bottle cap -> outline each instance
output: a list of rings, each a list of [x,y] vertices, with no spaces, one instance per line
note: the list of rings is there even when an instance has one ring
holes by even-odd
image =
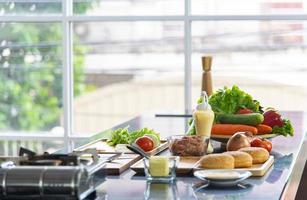
[[[201,98],[200,96],[201,102],[202,103],[200,103],[196,106],[196,110],[211,110],[211,107],[208,101],[209,101],[208,95],[207,95],[206,91],[202,91],[201,94]]]

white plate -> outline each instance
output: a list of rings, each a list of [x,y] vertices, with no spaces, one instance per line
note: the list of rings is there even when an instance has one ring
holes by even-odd
[[[201,170],[194,172],[194,176],[202,180],[209,180],[209,182],[211,185],[227,187],[233,186],[237,185],[240,181],[242,181],[246,179],[252,175],[252,173],[248,171],[244,171],[222,170]]]

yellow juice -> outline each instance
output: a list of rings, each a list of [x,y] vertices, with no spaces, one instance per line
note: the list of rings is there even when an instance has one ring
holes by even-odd
[[[213,111],[208,109],[209,110],[196,110],[193,115],[194,115],[195,124],[196,132],[197,135],[206,136],[210,137],[211,133],[211,131],[214,119],[214,113]]]

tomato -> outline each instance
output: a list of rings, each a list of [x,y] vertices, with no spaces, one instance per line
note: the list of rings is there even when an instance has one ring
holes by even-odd
[[[241,108],[243,109],[239,109],[237,112],[237,114],[246,114],[253,113],[253,111],[247,108]]]
[[[272,144],[269,140],[261,138],[257,138],[259,137],[255,138],[251,141],[251,146],[254,147],[260,147],[266,149],[269,153],[272,149]]]
[[[145,152],[150,151],[154,148],[154,143],[152,139],[146,136],[144,136],[139,138],[134,142],[141,148],[141,149],[145,151]]]

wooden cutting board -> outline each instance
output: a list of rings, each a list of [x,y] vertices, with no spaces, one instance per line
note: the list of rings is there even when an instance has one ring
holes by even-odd
[[[249,171],[252,173],[252,176],[263,176],[270,168],[274,162],[274,156],[270,156],[268,160],[265,163],[261,164],[255,164],[250,168],[236,168],[232,170],[235,171],[240,171],[244,170]],[[198,162],[196,166],[193,170],[193,171],[202,170],[206,170],[204,169],[199,167],[199,163]]]
[[[129,167],[141,159],[141,156],[136,154],[124,154],[122,155],[116,159],[111,161],[112,162],[108,162],[104,168],[105,172],[109,175],[118,175],[125,171],[125,170],[129,169]],[[115,154],[106,153],[108,154],[99,154],[100,159],[101,158],[111,156]]]
[[[189,156],[185,157],[180,157],[180,160],[176,170],[177,175],[189,175],[193,173],[193,170],[196,166],[201,157]],[[144,174],[144,164],[142,160],[140,160],[130,167],[133,170],[139,174]]]
[[[176,171],[177,175],[193,175],[193,172],[199,170],[206,170],[204,169],[199,167],[199,161],[201,157],[180,157],[180,160]],[[246,170],[251,172],[253,177],[254,176],[263,176],[270,168],[274,162],[274,157],[270,156],[268,160],[264,163],[262,164],[255,164],[250,168],[240,168],[232,169],[235,171]],[[144,174],[144,165],[142,161],[143,160],[140,160],[130,167],[133,170],[139,174]]]
[[[120,152],[116,150],[115,147],[111,146],[107,144],[107,139],[100,139],[98,140],[97,140],[75,149],[77,151],[82,151],[88,149],[96,149],[98,153],[105,153]],[[168,147],[168,142],[165,140],[161,140],[161,142],[160,146],[151,151],[145,153],[149,156],[155,155],[167,149]],[[127,149],[128,150],[124,152],[126,153],[134,153]]]
[[[125,171],[125,170],[129,169],[129,167],[141,159],[139,155],[134,153],[127,149],[128,151],[123,152],[123,155],[116,159],[111,162],[107,163],[104,169],[107,175],[118,175]],[[107,144],[107,140],[105,139],[100,139],[75,149],[75,151],[83,151],[89,149],[96,149],[98,154],[100,158],[114,155],[115,151],[116,153],[120,152],[118,151],[113,147]],[[147,152],[146,153],[151,156],[151,155],[155,155],[167,149],[168,145],[167,141],[163,140],[165,141],[161,141],[161,145],[151,151]]]

